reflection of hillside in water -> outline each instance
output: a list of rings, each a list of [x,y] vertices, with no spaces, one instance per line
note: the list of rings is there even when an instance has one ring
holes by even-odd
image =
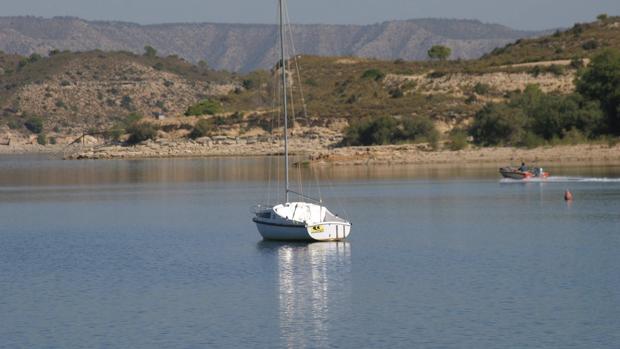
[[[0,187],[21,186],[76,186],[108,184],[164,183],[168,184],[212,181],[225,182],[261,182],[281,180],[282,175],[283,161],[282,157],[241,157],[131,160],[67,161],[31,155],[19,156],[6,156],[0,156]],[[496,167],[435,165],[394,165],[392,166],[318,166],[311,168],[304,167],[292,169],[291,174],[297,182],[300,178],[305,182],[304,186],[315,183],[316,178],[320,179],[323,186],[330,186],[331,181],[390,179],[430,179],[435,180],[461,178],[499,178]],[[588,176],[593,177],[618,177],[617,167],[591,166],[585,172],[583,168],[552,168],[555,174]]]
[[[139,183],[181,183],[211,181],[244,181],[267,180],[270,175],[272,159],[267,157],[261,158],[218,158],[196,159],[164,159],[130,160],[76,161],[50,160],[32,157],[0,158],[0,166],[4,168],[0,175],[0,185],[8,186],[33,185],[49,186],[62,185],[124,184]]]
[[[66,161],[38,156],[0,156],[0,186],[22,186],[26,185],[49,186],[113,184],[156,183],[185,183],[211,181],[229,182],[234,181],[277,181],[282,175],[283,161],[281,157],[248,157],[177,159],[117,160],[85,161]],[[419,177],[426,178],[439,178],[457,175],[462,172],[453,168],[449,169],[428,168],[417,166],[319,166],[312,168],[294,168],[291,173],[297,181],[300,178],[311,183],[315,181],[317,177],[323,181],[358,179],[403,178]]]
[[[281,338],[287,348],[327,347],[329,343],[328,334],[338,330],[330,327],[329,319],[335,319],[334,314],[329,313],[341,308],[350,302],[351,292],[351,251],[349,242],[318,243],[306,244],[281,244],[269,242],[260,242],[260,248],[277,257],[279,276],[279,311]]]

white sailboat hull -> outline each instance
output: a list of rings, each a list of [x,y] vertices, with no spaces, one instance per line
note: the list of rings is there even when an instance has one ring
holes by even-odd
[[[350,233],[351,229],[350,223],[328,222],[310,226],[298,224],[282,224],[263,221],[258,219],[254,219],[260,234],[266,240],[293,241],[340,241],[346,239]]]

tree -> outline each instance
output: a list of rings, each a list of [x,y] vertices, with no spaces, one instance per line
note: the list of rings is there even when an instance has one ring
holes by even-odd
[[[200,60],[197,64],[197,66],[201,69],[205,70],[209,70],[209,66],[207,61],[203,59],[204,60]]]
[[[430,48],[427,53],[430,59],[437,59],[442,61],[448,59],[453,51],[448,47],[441,45],[435,45]]]
[[[474,141],[478,144],[486,146],[505,145],[517,145],[524,135],[524,128],[527,122],[527,116],[520,109],[504,104],[488,104],[475,115],[474,121],[470,129],[470,134],[474,137]]]
[[[598,103],[584,100],[582,96],[574,94],[569,96],[553,95],[544,95],[539,99],[538,103],[530,107],[528,113],[528,118],[529,122],[528,129],[538,136],[548,140],[555,138],[562,138],[567,131],[573,130],[577,130],[587,137],[599,132],[603,116],[600,110]]]
[[[157,50],[151,46],[150,45],[146,45],[144,48],[144,56],[149,57],[156,57],[157,55]]]
[[[603,111],[606,116],[609,131],[616,134],[620,134],[620,51],[616,49],[608,49],[595,57],[579,78],[577,82],[577,90],[582,96],[599,102]]]
[[[604,21],[608,19],[608,15],[605,13],[598,15],[597,18],[599,21]]]

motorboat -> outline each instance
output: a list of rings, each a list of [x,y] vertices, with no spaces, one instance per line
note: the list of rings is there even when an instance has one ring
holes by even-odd
[[[499,169],[500,174],[505,178],[513,179],[518,180],[525,180],[533,178],[541,178],[543,179],[549,177],[549,173],[545,172],[543,168],[537,167],[529,168],[525,170],[519,168],[509,167],[503,167]]]

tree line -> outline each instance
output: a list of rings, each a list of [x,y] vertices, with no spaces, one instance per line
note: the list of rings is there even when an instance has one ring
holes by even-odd
[[[594,57],[590,65],[579,72],[576,82],[576,92],[567,95],[544,93],[535,85],[528,86],[524,91],[511,94],[507,102],[499,103],[489,103],[476,114],[469,131],[475,143],[484,146],[504,145],[517,146],[534,146],[568,138],[585,141],[604,136],[620,136],[620,50],[609,49]]]

